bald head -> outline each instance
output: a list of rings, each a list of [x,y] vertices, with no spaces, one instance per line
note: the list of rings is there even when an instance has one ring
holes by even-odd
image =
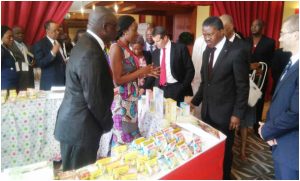
[[[221,20],[223,24],[224,28],[224,33],[227,39],[229,39],[233,36],[234,32],[234,27],[233,20],[231,16],[227,14],[225,14],[219,17]]]
[[[96,9],[91,12],[89,16],[87,28],[92,31],[96,34],[104,41],[109,41],[113,40],[116,34],[117,17],[116,19],[116,17],[111,10],[104,7],[97,7]],[[112,37],[113,35],[113,39]]]
[[[24,33],[22,28],[18,26],[14,26],[16,27],[13,27],[12,31],[13,30],[14,41],[15,40],[20,43],[23,42],[24,37]]]

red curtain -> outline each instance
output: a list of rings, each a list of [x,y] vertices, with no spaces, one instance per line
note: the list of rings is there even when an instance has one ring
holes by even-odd
[[[52,20],[60,24],[62,22],[65,15],[68,11],[73,2],[69,1],[63,1],[65,2],[57,1],[15,1],[17,2],[11,1],[1,1],[1,24],[10,26],[8,27],[18,26],[22,27],[25,32],[24,40],[27,44],[31,45],[38,41],[45,35],[44,24],[47,20]]]
[[[214,1],[212,10],[213,8],[212,16],[219,16],[226,13],[232,16],[236,29],[240,32],[246,37],[250,36],[251,30],[250,32],[251,23],[256,19],[261,19],[265,22],[264,34],[269,37],[273,38],[276,42],[278,48],[278,42],[281,26],[283,14],[283,2],[279,1],[269,1],[263,2],[265,1],[253,2],[255,1],[248,2],[244,2],[224,1],[226,2]]]

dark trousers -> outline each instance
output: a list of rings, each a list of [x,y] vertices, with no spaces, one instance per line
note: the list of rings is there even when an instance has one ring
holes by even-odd
[[[87,165],[95,163],[95,162],[97,158],[97,153],[99,146],[100,145],[90,146],[92,147],[83,146],[71,145],[64,143],[61,142],[60,145],[62,159],[63,171],[66,171],[80,168]]]
[[[274,165],[275,179],[278,180],[299,180],[299,170],[294,169],[287,167],[289,166],[283,165],[274,160]]]
[[[223,133],[227,136],[227,138],[225,142],[225,149],[223,167],[223,180],[230,180],[231,178],[231,170],[232,162],[233,158],[232,149],[234,142],[234,130],[229,130],[229,128],[228,124],[220,125],[216,124],[209,116],[206,116],[206,118],[202,120],[207,123],[213,127],[217,129]]]
[[[167,83],[167,85],[166,86],[162,86],[160,87],[164,92],[164,97],[167,98],[172,98],[172,99],[177,101],[177,105],[179,106],[181,101],[182,103],[184,100],[184,95],[181,91],[181,84],[177,82],[178,83]]]

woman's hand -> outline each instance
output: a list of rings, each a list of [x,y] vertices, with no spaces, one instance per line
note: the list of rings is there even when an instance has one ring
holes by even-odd
[[[160,74],[160,69],[159,67],[155,67],[152,65],[147,65],[147,66],[140,69],[140,76],[138,77],[154,76],[152,77],[158,78]]]

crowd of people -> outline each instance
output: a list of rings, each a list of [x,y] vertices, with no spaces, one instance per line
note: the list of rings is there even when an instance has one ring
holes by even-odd
[[[248,159],[245,151],[248,128],[254,126],[256,133],[272,147],[276,179],[292,179],[299,178],[298,156],[299,128],[299,87],[298,83],[299,37],[299,16],[295,15],[290,17],[283,23],[279,40],[286,56],[281,56],[274,54],[276,41],[263,35],[263,22],[258,19],[251,24],[251,36],[245,39],[235,31],[232,17],[228,15],[207,17],[202,25],[202,35],[196,39],[192,55],[187,46],[192,44],[194,40],[193,35],[187,32],[183,32],[176,43],[169,38],[167,30],[163,26],[149,27],[145,33],[145,39],[137,33],[138,25],[134,18],[128,15],[124,15],[117,18],[113,12],[103,7],[99,7],[89,14],[87,30],[79,30],[73,42],[57,23],[50,20],[45,23],[46,36],[31,47],[27,46],[24,42],[24,34],[22,28],[16,27],[1,26],[1,90],[15,89],[19,91],[34,87],[34,67],[41,67],[40,90],[50,90],[52,86],[65,86],[65,94],[57,116],[54,136],[60,142],[63,170],[76,169],[95,162],[100,139],[103,134],[112,130],[112,135],[111,145],[125,144],[140,136],[138,125],[137,102],[146,89],[151,89],[155,86],[160,88],[164,93],[164,97],[176,100],[178,104],[185,101],[194,109],[197,117],[224,133],[227,137],[225,147],[223,174],[223,179],[230,179],[232,160],[232,148],[236,130],[239,130],[242,140],[240,157],[243,161]],[[273,76],[277,76],[275,90],[266,122],[261,124],[265,93],[267,82],[262,89],[263,95],[254,107],[248,106],[249,84],[249,73],[256,69],[258,77],[262,74],[259,62],[264,62],[273,69],[278,70]],[[188,96],[193,98],[184,100]]]

